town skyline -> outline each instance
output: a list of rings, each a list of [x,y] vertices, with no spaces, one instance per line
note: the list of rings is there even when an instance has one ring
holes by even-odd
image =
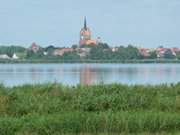
[[[93,37],[95,38],[100,36],[102,40],[112,46],[115,46],[132,44],[136,46],[141,46],[147,48],[153,48],[159,46],[172,47],[176,47],[180,45],[179,37],[180,31],[178,28],[180,21],[178,13],[180,10],[180,3],[178,0],[174,0],[170,2],[167,0],[161,0],[157,1],[153,0],[149,1],[144,0],[138,1],[120,1],[114,0],[114,2],[101,1],[96,1],[94,0],[85,2],[81,0],[77,1],[67,0],[58,1],[58,0],[51,2],[47,0],[32,1],[28,0],[26,1],[16,0],[12,1],[8,0],[1,3],[0,8],[0,15],[1,19],[0,26],[1,33],[0,34],[0,45],[21,45],[27,47],[34,41],[42,46],[52,45],[51,44],[61,47],[65,46],[68,47],[79,42],[79,30],[83,24],[82,20],[84,16],[87,16],[88,24],[93,32]]]

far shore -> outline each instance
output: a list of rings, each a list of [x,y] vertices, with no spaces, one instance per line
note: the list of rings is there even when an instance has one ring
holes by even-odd
[[[18,64],[19,63],[120,63],[124,64],[123,63],[127,64],[130,63],[131,64],[136,63],[134,64],[139,63],[139,64],[142,63],[180,63],[180,60],[178,59],[146,59],[140,60],[140,59],[124,60],[87,60],[89,59],[82,60],[84,59],[80,60],[50,60],[40,59],[32,60],[28,59],[20,60],[21,59],[17,60],[13,60],[11,59],[5,60],[1,59],[0,62],[1,64],[12,63]]]

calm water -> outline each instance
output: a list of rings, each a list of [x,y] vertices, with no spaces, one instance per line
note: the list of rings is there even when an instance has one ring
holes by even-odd
[[[138,84],[154,84],[169,83],[173,83],[180,82],[180,64],[0,64],[0,82],[3,83],[7,86],[12,86],[25,84],[29,83],[33,84],[49,82],[59,82],[63,84],[69,85],[84,84],[97,84],[102,82],[105,83],[115,83]]]

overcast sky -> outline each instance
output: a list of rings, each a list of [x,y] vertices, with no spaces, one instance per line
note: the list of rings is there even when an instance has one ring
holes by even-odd
[[[88,25],[91,29],[93,38],[100,36],[104,42],[106,42],[112,46],[121,45],[133,44],[137,46],[148,47],[156,47],[160,45],[171,47],[175,46],[180,47],[180,0],[0,0],[0,44],[7,45],[15,44],[16,45],[22,45],[28,47],[33,42],[35,42],[42,46],[52,45],[61,46],[69,46],[79,42],[79,33],[80,29],[83,25],[83,17],[87,16]]]

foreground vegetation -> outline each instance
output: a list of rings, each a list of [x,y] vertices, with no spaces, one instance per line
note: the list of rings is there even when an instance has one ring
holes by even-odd
[[[57,135],[63,134],[72,135],[76,134],[85,135],[102,135],[117,134],[127,135],[125,134],[134,135],[136,134],[145,135],[155,134],[160,135],[168,135],[173,134],[178,135],[180,132],[180,84],[151,86],[149,85],[145,86],[139,85],[131,86],[118,84],[91,86],[74,86],[76,87],[63,86],[59,84],[46,84],[42,85],[27,85],[11,88],[0,85],[0,135]]]

